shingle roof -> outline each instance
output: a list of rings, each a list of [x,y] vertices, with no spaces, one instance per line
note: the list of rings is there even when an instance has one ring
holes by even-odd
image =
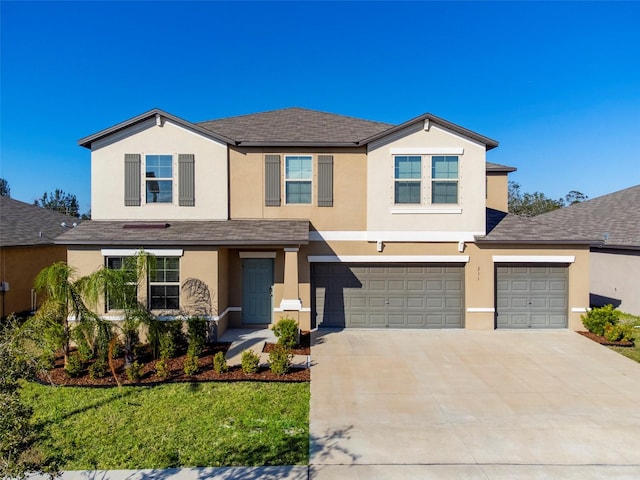
[[[392,124],[377,122],[301,108],[294,107],[283,109],[202,122],[196,124],[218,134],[231,138],[244,145],[271,143],[293,144],[300,143],[306,143],[311,145],[330,144],[348,144],[355,145],[358,141],[391,128]]]
[[[476,242],[481,243],[545,244],[586,244],[590,245],[601,243],[601,239],[581,233],[577,233],[560,226],[550,226],[533,218],[526,218],[492,209],[486,209],[487,231],[486,236],[476,236]]]
[[[78,218],[73,217],[6,197],[0,197],[0,246],[4,247],[13,246],[23,246],[50,245],[54,243],[53,239],[62,233],[72,228],[73,223],[81,223]],[[68,227],[60,226],[64,221]]]
[[[517,171],[517,168],[509,166],[494,163],[490,162],[486,162],[486,171],[489,172],[502,172],[509,173]]]
[[[260,220],[193,221],[149,222],[123,221],[96,221],[86,222],[56,239],[56,243],[70,245],[120,245],[137,246],[172,245],[294,245],[307,244],[309,240],[309,220]]]
[[[540,215],[535,217],[537,221],[549,226],[559,228],[567,228],[587,236],[604,237],[603,247],[620,247],[640,249],[640,184],[632,187]]]

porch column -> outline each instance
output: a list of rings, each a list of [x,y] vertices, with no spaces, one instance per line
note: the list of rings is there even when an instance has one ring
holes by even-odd
[[[292,310],[299,311],[302,306],[299,296],[298,271],[298,254],[299,248],[295,247],[296,248],[285,248],[284,275],[284,281],[283,296],[280,307],[283,311]]]

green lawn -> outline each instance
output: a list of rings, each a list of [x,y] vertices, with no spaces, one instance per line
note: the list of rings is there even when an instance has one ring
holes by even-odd
[[[58,459],[61,469],[117,469],[162,468],[184,466],[290,465],[307,463],[309,446],[309,404],[310,392],[308,383],[242,383],[171,384],[153,387],[91,388],[52,387],[33,383],[24,384],[23,399],[35,409],[34,420],[41,432],[37,447],[45,457]]]
[[[640,363],[640,328],[634,328],[635,336],[634,340],[635,342],[635,347],[608,347],[613,350],[635,361]],[[620,322],[627,323],[631,324],[635,326],[640,326],[640,316],[636,316],[626,313],[620,312]]]

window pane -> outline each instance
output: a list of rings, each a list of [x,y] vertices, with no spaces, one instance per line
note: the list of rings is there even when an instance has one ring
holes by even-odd
[[[171,203],[173,199],[172,194],[172,181],[166,180],[151,180],[147,179],[146,186],[146,199],[147,203]]]
[[[442,178],[453,179],[458,178],[458,156],[434,156],[432,159],[432,178]]]
[[[111,290],[105,291],[106,303],[106,310],[120,310],[133,305],[137,302],[137,294],[136,275],[134,270],[125,270],[123,273],[127,276],[122,280],[128,283],[117,289],[119,291]],[[125,257],[107,257],[107,268],[111,270],[120,270],[131,266],[125,261]]]
[[[312,175],[312,156],[286,156],[286,179],[311,179]]]
[[[411,182],[395,181],[395,204],[420,204],[421,182]]]
[[[145,157],[146,171],[146,177],[165,178],[172,178],[172,155],[148,155]]]
[[[421,179],[421,156],[395,156],[395,179]]]
[[[301,182],[299,181],[288,181],[286,184],[286,203],[293,204],[311,204],[311,196],[312,190],[310,181]]]
[[[154,310],[179,309],[179,286],[159,285],[152,285],[150,288],[150,308]]]
[[[454,204],[458,203],[458,182],[432,182],[432,203],[437,204]]]

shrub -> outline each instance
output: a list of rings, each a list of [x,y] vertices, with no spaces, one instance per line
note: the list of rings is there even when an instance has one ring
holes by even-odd
[[[105,359],[99,357],[89,368],[89,375],[91,379],[95,379],[102,378],[106,376],[109,370],[109,366]]]
[[[245,374],[256,373],[258,369],[259,365],[259,356],[251,350],[245,350],[242,354],[241,361],[242,369]]]
[[[278,339],[278,343],[287,349],[291,349],[296,345],[297,341],[298,327],[297,323],[294,319],[287,317],[282,317],[275,325],[273,328],[274,333]]]
[[[142,375],[142,371],[143,365],[136,361],[133,361],[126,369],[126,374],[127,378],[131,381],[137,381],[141,379]]]
[[[78,352],[75,352],[69,355],[67,363],[64,368],[66,374],[70,377],[77,377],[81,375],[83,371],[84,366],[80,356]]]
[[[77,351],[80,358],[84,363],[90,360],[94,357],[94,351],[92,346],[90,342],[87,338],[88,334],[89,334],[87,326],[82,325],[74,328],[71,334],[71,339],[75,342]]]
[[[617,324],[615,325],[607,324],[604,329],[604,335],[607,340],[611,342],[624,341],[630,341],[633,337],[633,326],[626,324]]]
[[[183,368],[186,375],[190,376],[194,375],[198,373],[199,367],[198,362],[200,358],[196,355],[187,354],[185,358]]]
[[[224,352],[219,351],[215,355],[213,359],[213,367],[214,371],[218,374],[225,373],[229,370]]]
[[[167,378],[169,374],[169,370],[165,359],[161,359],[156,362],[155,367],[156,376],[160,378]]]
[[[111,351],[111,357],[112,359],[116,359],[122,357],[124,353],[123,345],[121,341],[117,339],[113,344]]]
[[[197,317],[191,317],[187,320],[188,334],[188,341],[189,349],[196,355],[200,355],[204,348],[207,336],[207,321],[202,317],[195,316]]]
[[[607,324],[614,325],[618,324],[618,314],[612,305],[608,305],[598,308],[594,308],[581,317],[583,324],[588,331],[597,335],[603,336],[605,333],[605,328]]]
[[[271,372],[277,375],[283,375],[287,373],[290,367],[292,356],[286,348],[280,344],[276,344],[269,354],[269,359]]]
[[[159,348],[160,352],[159,357],[162,359],[168,359],[174,357],[178,348],[175,338],[170,329],[162,333],[159,340]]]

